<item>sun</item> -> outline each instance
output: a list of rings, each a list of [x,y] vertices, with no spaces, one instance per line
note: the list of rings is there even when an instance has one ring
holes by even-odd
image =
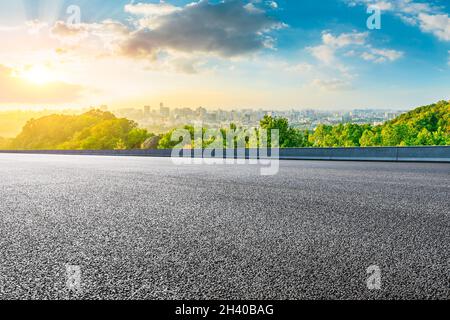
[[[20,73],[20,77],[25,80],[34,84],[39,85],[44,85],[49,83],[55,80],[55,78],[52,72],[48,67],[41,65],[36,65],[28,67]]]

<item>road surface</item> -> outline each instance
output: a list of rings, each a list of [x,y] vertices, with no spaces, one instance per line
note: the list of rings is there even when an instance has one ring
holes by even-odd
[[[110,299],[363,299],[450,298],[450,164],[294,161],[282,161],[279,175],[262,177],[257,166],[175,166],[169,159],[122,157],[23,155],[1,154],[0,159],[0,299],[66,299],[71,298]],[[378,266],[381,272],[381,290],[368,290],[369,266]]]

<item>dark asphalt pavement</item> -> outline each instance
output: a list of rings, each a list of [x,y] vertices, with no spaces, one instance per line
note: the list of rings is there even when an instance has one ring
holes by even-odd
[[[169,159],[122,157],[19,155],[2,154],[0,160],[0,299],[65,299],[69,298],[108,299],[401,299],[411,298],[450,299],[450,164],[293,161],[282,161],[279,175],[261,176],[256,166],[174,166]],[[381,268],[381,290],[368,290],[366,269],[373,264]],[[66,265],[78,266],[81,273],[81,288],[67,286]]]

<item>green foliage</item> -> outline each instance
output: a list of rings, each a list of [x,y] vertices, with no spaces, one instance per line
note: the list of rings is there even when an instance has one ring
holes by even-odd
[[[186,130],[191,139],[187,141],[183,141],[183,138],[185,138],[181,133],[180,129],[178,129],[174,129],[163,135],[162,135],[158,145],[158,149],[172,149],[175,147],[180,147],[189,149],[194,148],[207,148],[211,146],[216,146],[215,137],[201,139],[199,136],[206,137],[207,128],[202,128],[202,133],[196,132],[194,127],[188,125],[181,128],[184,132]],[[226,147],[225,138],[228,131],[227,129],[221,129],[217,131],[217,135],[222,136],[223,142],[222,141],[223,147]],[[230,130],[236,130],[236,126],[231,123]],[[179,145],[182,141],[186,144],[184,145]],[[174,134],[180,134],[179,138]],[[172,141],[172,137],[173,137],[175,141]]]
[[[271,130],[279,130],[280,148],[301,147],[338,147],[407,146],[450,145],[450,102],[442,101],[435,104],[418,108],[380,126],[360,125],[350,123],[333,126],[327,125],[319,125],[315,131],[301,130],[291,127],[285,118],[266,116],[260,121],[260,128],[268,131],[269,146],[271,145],[270,136]],[[148,139],[155,136],[138,127],[136,123],[127,119],[117,118],[111,113],[97,110],[92,110],[80,115],[51,115],[29,120],[23,128],[21,133],[14,139],[0,138],[0,149],[38,150],[51,149],[95,150],[110,149],[130,149],[141,148],[142,144]],[[244,147],[253,147],[258,144],[258,135],[248,131],[245,133],[233,123],[229,127],[220,129],[216,135],[221,135],[225,138],[231,135],[235,146]],[[185,126],[190,138],[184,147],[188,148],[213,146],[217,148],[217,140],[213,137],[203,140],[195,138],[193,126]],[[182,141],[182,137],[176,141],[171,141],[175,129],[160,136],[158,149],[172,149]],[[228,142],[224,139],[224,148]],[[207,132],[204,128],[203,135]]]
[[[161,138],[159,142],[158,149],[172,149],[180,144],[184,137],[180,136],[179,139],[173,139],[177,141],[172,141],[172,137],[175,133],[179,131],[179,129],[174,129],[161,136]],[[182,147],[187,148],[191,148],[194,144],[194,139],[193,141],[194,133],[194,127],[190,126],[185,126],[181,129],[188,131],[191,137],[191,142]]]
[[[273,117],[266,115],[260,122],[260,127],[268,131],[268,145],[271,146],[271,131],[275,129],[279,131],[279,145],[281,148],[285,148],[304,147],[308,146],[308,133],[294,128],[290,127],[287,118]]]
[[[379,146],[383,145],[382,144],[382,139],[380,127],[376,127],[372,128],[365,129],[359,141],[359,145],[362,147]]]
[[[450,145],[450,103],[445,101],[440,101],[438,103],[418,108],[402,115],[395,119],[380,126],[349,124],[340,124],[336,126],[319,125],[313,133],[309,135],[309,142],[311,146],[318,147],[350,147],[391,146],[420,146],[443,145]]]
[[[154,135],[150,133],[145,129],[138,128],[134,128],[128,132],[127,143],[128,148],[133,149],[137,149],[141,148],[143,143],[148,139],[154,136]]]
[[[44,117],[36,120],[32,119],[25,125],[22,131],[11,143],[11,147],[15,149],[33,150],[56,149],[89,150],[124,149],[140,148],[140,146],[145,140],[151,136],[146,130],[137,128],[137,123],[126,119],[118,119],[112,113],[96,110],[92,110],[84,114],[76,116],[74,115],[53,115]]]

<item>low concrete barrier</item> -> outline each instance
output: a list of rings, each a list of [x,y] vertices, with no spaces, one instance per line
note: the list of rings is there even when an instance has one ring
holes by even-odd
[[[397,148],[397,161],[419,161],[442,162],[450,162],[450,146],[448,147],[415,147],[401,148]]]
[[[450,146],[438,146],[436,147],[379,147],[357,148],[292,148],[280,149],[280,159],[285,160],[320,160],[343,161],[381,161],[404,162],[450,162]],[[39,150],[35,151],[11,150],[0,150],[0,153],[29,154],[73,155],[110,156],[127,156],[150,157],[171,157],[173,150],[72,150]],[[249,158],[250,154],[260,154],[251,152],[247,149],[244,157]],[[235,158],[239,158],[243,151],[239,152],[235,149]],[[206,150],[204,154],[211,154],[211,150]],[[190,156],[194,156],[194,151],[189,151]],[[184,152],[180,151],[178,155],[182,156]]]
[[[132,150],[0,150],[0,154],[31,154],[54,155],[75,155],[98,156],[119,156],[156,157],[171,157],[172,150],[149,150],[136,149]]]
[[[430,147],[379,147],[357,148],[333,148],[289,149],[284,149],[280,150],[280,157],[286,159],[308,160],[306,159],[324,160],[371,161],[417,162],[450,162],[450,146],[432,146]]]
[[[306,160],[310,159],[321,160],[333,160],[372,161],[397,161],[397,148],[311,148],[309,149],[286,149],[280,150],[280,156],[285,159],[289,159]]]

